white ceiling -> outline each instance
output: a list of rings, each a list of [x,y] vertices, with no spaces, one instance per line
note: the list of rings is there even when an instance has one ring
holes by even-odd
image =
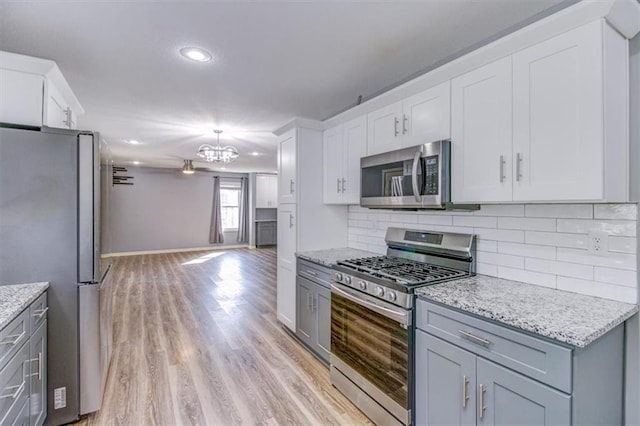
[[[276,141],[271,132],[295,116],[321,120],[354,105],[359,94],[365,99],[437,63],[552,7],[559,8],[570,2],[561,0],[425,0],[364,2],[322,1],[205,2],[201,1],[6,1],[0,2],[0,49],[55,60],[87,113],[77,121],[82,128],[100,131],[110,144],[117,163],[125,165],[136,159],[146,166],[181,167],[183,158],[193,158],[200,143],[216,141],[206,130],[224,128],[222,143],[235,145],[242,155],[226,171],[276,171]],[[202,64],[190,62],[178,55],[179,48],[198,45],[212,52],[213,61]],[[130,138],[141,141],[140,146],[127,143]],[[247,155],[255,150],[260,156]]]

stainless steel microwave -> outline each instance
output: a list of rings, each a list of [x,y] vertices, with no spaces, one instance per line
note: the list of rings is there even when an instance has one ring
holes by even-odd
[[[450,204],[450,140],[442,140],[402,149],[361,158],[361,191],[360,206],[370,208],[403,209],[446,209]]]

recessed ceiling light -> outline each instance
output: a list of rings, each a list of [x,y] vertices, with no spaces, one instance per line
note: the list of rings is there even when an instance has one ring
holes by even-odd
[[[140,163],[140,161],[133,161],[134,166],[135,165],[139,165]]]
[[[135,144],[133,145],[138,144],[140,143],[140,142],[136,140],[129,140],[130,145],[131,144]]]
[[[219,169],[223,170],[226,170],[226,167],[222,167]]]
[[[198,62],[205,62],[210,61],[212,57],[210,53],[203,49],[196,47],[187,47],[180,49],[180,54],[184,57],[191,60]]]
[[[259,156],[261,154],[258,152],[252,152],[251,155],[255,156]]]

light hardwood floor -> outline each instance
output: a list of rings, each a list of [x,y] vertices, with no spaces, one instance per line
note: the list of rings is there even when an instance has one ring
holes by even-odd
[[[294,424],[298,425],[327,424],[354,425],[372,423],[330,384],[328,369],[282,329],[276,318],[276,249],[234,249],[230,250],[136,256],[115,258],[113,276],[114,351],[102,408],[99,412],[82,420],[85,425],[163,425]]]

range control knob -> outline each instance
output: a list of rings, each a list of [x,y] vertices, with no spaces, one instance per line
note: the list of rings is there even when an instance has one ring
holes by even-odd
[[[397,297],[395,292],[393,291],[388,291],[386,295],[387,299],[391,301],[395,301]]]
[[[375,292],[378,297],[383,297],[385,293],[385,291],[383,287],[376,287],[376,288]]]
[[[338,281],[342,281],[343,277],[342,273],[339,273],[339,272],[335,274],[335,280]]]
[[[367,288],[367,283],[364,281],[359,281],[359,288],[362,290],[366,290]]]
[[[345,283],[349,285],[350,285],[352,281],[350,276],[345,276],[344,279]]]

